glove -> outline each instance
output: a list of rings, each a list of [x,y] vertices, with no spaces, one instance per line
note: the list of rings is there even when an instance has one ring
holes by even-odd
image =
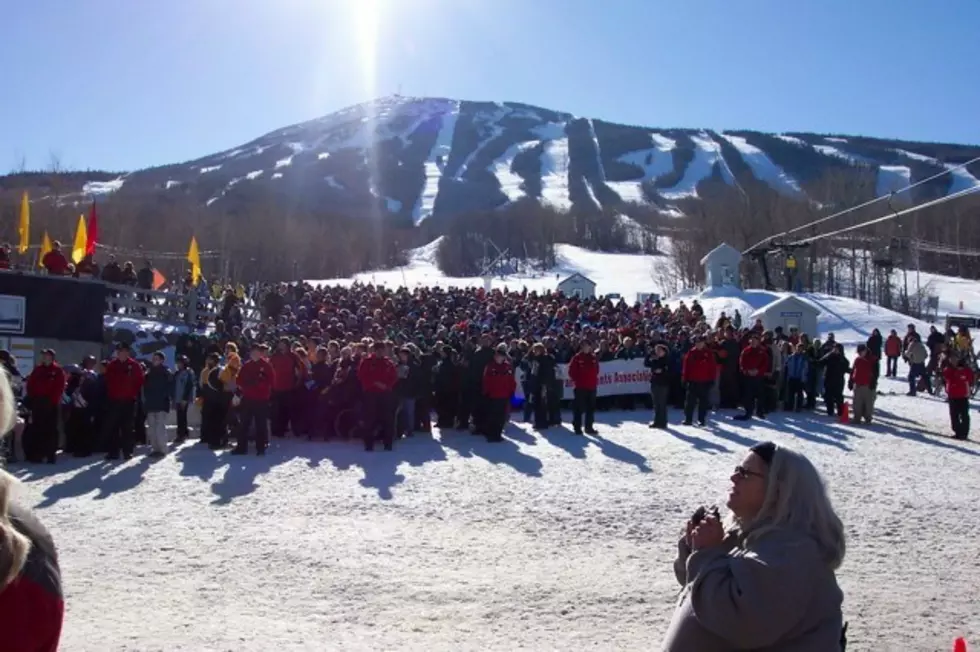
[[[848,389],[852,391],[853,391],[854,387],[854,383],[853,379],[848,381]]]

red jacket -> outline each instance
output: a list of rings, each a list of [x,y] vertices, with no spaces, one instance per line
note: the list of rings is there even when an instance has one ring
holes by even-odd
[[[0,648],[5,652],[57,652],[62,628],[64,609],[60,570],[55,546],[49,533],[33,514],[14,503],[10,509],[10,520],[16,530],[30,539],[32,544],[25,566],[18,576],[6,587],[0,591]]]
[[[271,357],[269,361],[274,371],[273,390],[277,392],[289,391],[295,388],[299,384],[304,368],[303,362],[296,353],[290,351],[286,353],[275,352]]]
[[[242,398],[252,401],[268,401],[271,397],[276,377],[275,369],[268,360],[261,358],[257,360],[249,360],[243,365],[236,378],[236,382],[241,392]]]
[[[886,356],[891,357],[900,357],[902,353],[902,339],[897,335],[889,335],[884,344],[884,351]]]
[[[41,365],[36,366],[26,380],[28,397],[46,398],[54,406],[59,406],[66,387],[67,380],[61,367],[57,363],[53,363],[49,366]]]
[[[397,368],[391,360],[385,357],[380,357],[374,354],[370,354],[361,360],[357,372],[357,376],[363,391],[367,393],[378,393],[391,392],[398,380]]]
[[[754,377],[761,378],[767,375],[771,372],[771,361],[769,351],[762,345],[755,347],[749,346],[744,348],[739,359],[739,367],[742,374],[752,377],[751,371],[755,371]]]
[[[717,375],[717,364],[714,352],[707,348],[700,350],[693,348],[684,356],[682,366],[682,382],[694,382],[701,383],[714,382]]]
[[[600,368],[597,356],[593,353],[578,352],[572,357],[568,369],[568,376],[573,382],[575,388],[578,389],[593,391],[597,389]]]
[[[42,260],[42,265],[50,274],[57,275],[63,275],[67,272],[69,263],[64,254],[59,251],[52,250],[45,254]]]
[[[509,399],[516,390],[516,382],[512,366],[510,362],[506,360],[499,363],[495,359],[485,367],[483,377],[483,392],[488,398],[495,399]]]
[[[873,379],[874,369],[876,359],[872,356],[859,356],[855,358],[852,366],[851,379],[855,386],[861,386],[870,387]]]
[[[140,364],[130,357],[125,363],[115,358],[106,366],[105,381],[108,400],[129,401],[134,401],[138,399],[144,382],[144,373]]]
[[[971,388],[974,381],[974,373],[969,367],[963,366],[947,367],[943,372],[946,388],[947,396],[951,399],[964,399],[969,397]]]

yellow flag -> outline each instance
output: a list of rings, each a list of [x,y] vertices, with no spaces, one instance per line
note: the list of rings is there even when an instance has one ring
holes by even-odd
[[[53,250],[52,243],[46,231],[45,230],[43,237],[40,252],[39,251],[38,266],[43,269],[43,262],[45,255],[49,252]]]
[[[19,235],[19,242],[18,251],[22,254],[28,251],[30,240],[30,210],[28,194],[25,190],[22,196],[22,200],[20,210],[20,215],[18,231]]]
[[[196,237],[192,236],[187,257],[187,261],[191,264],[192,283],[195,287],[200,282],[202,275],[201,270],[199,249]]]
[[[87,239],[87,229],[84,215],[80,215],[77,227],[71,255],[73,261],[76,265],[86,256]]]

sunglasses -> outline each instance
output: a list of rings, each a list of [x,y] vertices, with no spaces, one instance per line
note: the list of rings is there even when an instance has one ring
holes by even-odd
[[[737,476],[741,479],[746,479],[750,477],[754,477],[765,478],[765,474],[756,472],[748,469],[740,465],[736,466],[734,471]]]

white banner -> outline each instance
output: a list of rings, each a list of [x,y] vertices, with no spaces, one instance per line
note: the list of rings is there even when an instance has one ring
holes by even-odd
[[[640,394],[646,394],[650,392],[650,383],[651,375],[650,370],[644,367],[642,358],[632,360],[616,360],[600,363],[600,367],[597,390],[597,396],[606,396]],[[556,372],[559,378],[564,379],[564,399],[569,400],[573,398],[574,385],[567,375],[568,364],[558,364]],[[523,372],[518,369],[516,397],[523,399]]]

